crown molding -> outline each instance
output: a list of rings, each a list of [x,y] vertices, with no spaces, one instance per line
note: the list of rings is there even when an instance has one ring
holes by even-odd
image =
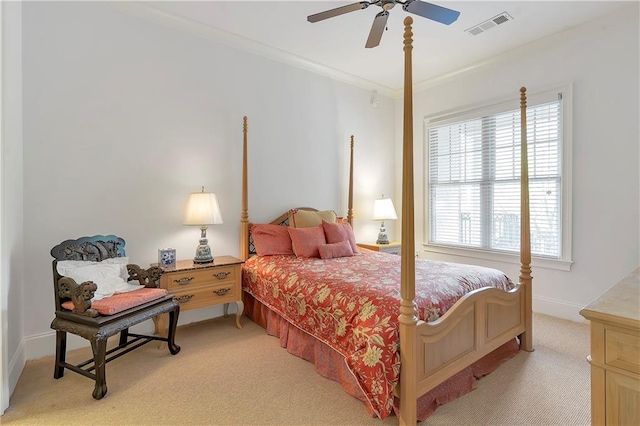
[[[332,79],[368,90],[374,90],[385,96],[394,97],[395,90],[368,80],[335,69],[247,38],[210,26],[198,21],[183,17],[141,1],[119,1],[106,3],[110,7],[123,13],[196,36],[205,39],[230,46],[273,60],[331,78]]]
[[[264,44],[169,12],[142,1],[118,1],[105,3],[111,7],[124,13],[205,39],[237,48],[257,55],[324,76],[328,78],[368,90],[375,90],[380,94],[396,99],[400,99],[404,97],[403,88],[391,88],[351,74],[335,69]],[[462,77],[488,69],[498,64],[516,60],[526,54],[530,49],[544,47],[553,43],[576,29],[572,27],[546,37],[498,54],[492,57],[464,66],[452,71],[413,84],[413,92],[417,93],[442,84],[448,83]]]

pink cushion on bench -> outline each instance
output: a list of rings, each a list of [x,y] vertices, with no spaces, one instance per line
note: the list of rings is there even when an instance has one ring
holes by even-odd
[[[115,294],[109,297],[94,301],[92,301],[91,308],[95,310],[102,315],[112,315],[142,304],[158,299],[169,293],[166,289],[152,288],[140,288],[140,289],[128,292]],[[73,310],[74,306],[72,301],[67,301],[62,304],[62,307],[69,310]]]

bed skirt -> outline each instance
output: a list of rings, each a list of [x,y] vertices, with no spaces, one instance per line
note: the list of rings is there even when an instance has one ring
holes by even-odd
[[[290,353],[313,363],[320,375],[340,383],[345,391],[362,402],[366,410],[371,417],[377,417],[376,413],[348,367],[343,356],[338,352],[326,344],[316,339],[287,321],[254,298],[251,294],[243,292],[245,314],[253,321],[264,328],[268,334],[279,338],[281,346]],[[495,370],[499,365],[516,355],[519,351],[518,342],[514,339],[452,377],[418,399],[417,405],[418,409],[417,417],[419,421],[423,421],[435,411],[437,407],[455,399],[475,389],[477,380]],[[399,414],[399,400],[396,396],[394,403],[395,414]]]

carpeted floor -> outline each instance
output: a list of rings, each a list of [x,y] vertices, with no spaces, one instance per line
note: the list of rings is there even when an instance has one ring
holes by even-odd
[[[28,361],[10,401],[10,407],[0,419],[2,424],[21,425],[365,425],[396,425],[398,419],[392,416],[384,420],[369,418],[360,402],[343,392],[340,385],[316,374],[312,364],[291,355],[279,346],[279,341],[247,318],[243,318],[244,329],[236,329],[234,316],[182,326],[178,329],[177,342],[183,350],[175,356],[151,343],[107,365],[108,394],[100,402],[92,399],[93,381],[68,370],[60,380],[53,379],[53,357]],[[589,328],[587,323],[576,323],[536,314],[534,318],[534,353],[521,352],[490,375],[479,381],[477,389],[438,409],[423,425],[590,425],[590,395],[589,366],[586,360],[589,350]],[[91,351],[87,348],[71,352],[67,358],[70,362],[86,359]]]

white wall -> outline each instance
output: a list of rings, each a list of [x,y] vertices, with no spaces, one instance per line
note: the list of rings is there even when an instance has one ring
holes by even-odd
[[[355,232],[378,226],[370,220],[373,201],[381,191],[391,193],[393,186],[394,101],[381,95],[379,108],[370,107],[370,92],[334,80],[122,13],[100,2],[28,2],[23,5],[24,165],[24,249],[30,259],[24,273],[24,292],[30,295],[24,302],[24,327],[26,359],[52,354],[55,346],[50,324],[53,313],[50,248],[66,239],[104,233],[121,235],[126,241],[127,256],[143,266],[156,261],[158,247],[176,247],[179,259],[194,257],[200,229],[181,225],[182,213],[188,194],[203,186],[217,195],[225,224],[209,227],[208,238],[214,255],[238,255],[241,196],[242,116],[249,118],[249,214],[253,222],[270,221],[294,205],[327,208],[346,214],[350,134],[355,135],[356,162]],[[180,313],[180,324],[223,314],[218,307]]]
[[[1,407],[2,413],[8,407],[9,397],[16,384],[25,362],[24,350],[24,309],[25,293],[23,275],[24,264],[23,249],[23,177],[22,130],[21,15],[22,7],[20,2],[2,2],[0,6],[2,10],[2,118],[0,166],[0,298],[2,309],[1,329],[2,351],[0,370],[2,378]],[[50,297],[51,292],[45,294]]]
[[[534,311],[581,321],[578,311],[638,266],[640,253],[638,236],[640,231],[639,200],[640,196],[639,175],[639,52],[638,3],[633,3],[605,17],[510,52],[476,67],[459,78],[453,78],[414,95],[414,122],[416,170],[416,207],[424,204],[424,181],[420,172],[424,158],[423,117],[440,112],[509,97],[518,99],[520,86],[526,86],[529,94],[544,88],[573,84],[573,264],[570,272],[534,267]],[[493,263],[467,258],[421,252],[420,256],[497,267],[517,279],[519,265],[507,263]],[[416,244],[419,248],[424,240],[424,214],[416,209]],[[401,128],[398,114],[397,129]]]

